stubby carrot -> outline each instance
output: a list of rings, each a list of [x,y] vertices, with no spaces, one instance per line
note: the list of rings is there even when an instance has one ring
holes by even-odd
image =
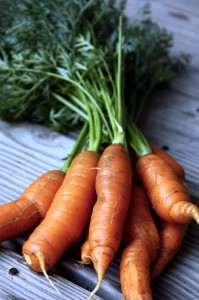
[[[123,242],[126,246],[122,253],[120,264],[120,279],[122,292],[125,300],[152,300],[152,294],[150,282],[151,282],[150,275],[150,267],[158,255],[159,247],[159,234],[152,216],[148,200],[141,186],[135,185],[132,190],[132,197],[127,218],[125,224],[123,232]]]
[[[42,175],[27,187],[18,199],[0,206],[0,242],[13,238],[29,230],[40,223],[40,222],[45,216],[50,206],[57,191],[61,185],[65,177],[65,173],[61,171],[57,170],[52,170]]]
[[[45,218],[33,232],[24,244],[22,249],[24,257],[30,267],[35,271],[44,273],[48,270],[54,267],[63,254],[81,235],[89,219],[96,197],[95,188],[96,170],[99,158],[99,153],[92,151],[83,151],[76,156],[69,168],[62,184],[55,196],[52,204]]]
[[[132,177],[131,167],[127,151],[121,144],[110,144],[104,151],[101,156],[98,166],[96,181],[97,200],[92,213],[89,229],[89,242],[92,260],[98,277],[98,282],[96,287],[89,298],[90,300],[99,288],[101,284],[107,269],[115,254],[121,242],[123,228],[129,205],[131,195]]]
[[[173,168],[169,164],[169,163],[155,154],[147,154],[140,157],[136,165],[137,173],[152,204],[153,208],[160,217],[166,221],[169,222],[187,223],[195,220],[199,225],[199,208],[194,204],[190,202],[189,194],[187,188],[183,184],[181,179],[177,175]]]
[[[176,160],[163,150],[156,145],[154,144],[150,144],[150,146],[152,150],[153,153],[158,155],[160,157],[166,161],[173,167],[177,174],[179,178],[181,178],[183,181],[185,178],[185,173],[184,169]]]
[[[187,231],[188,224],[168,223],[170,222],[162,221],[161,225],[160,234],[160,250],[157,258],[151,268],[151,280],[155,280],[163,271],[168,264],[173,258],[179,250],[181,246],[183,240]]]

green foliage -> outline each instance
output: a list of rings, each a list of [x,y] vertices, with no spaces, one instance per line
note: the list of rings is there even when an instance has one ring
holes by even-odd
[[[114,78],[116,73],[117,57],[118,30],[119,16],[123,15],[122,49],[125,59],[122,63],[125,99],[128,110],[132,117],[138,116],[147,98],[156,86],[176,76],[180,67],[187,63],[187,55],[173,57],[170,53],[172,46],[172,35],[151,20],[149,7],[145,6],[140,14],[130,19],[124,16],[125,1],[103,0],[73,0],[69,1],[59,0],[45,0],[41,1],[21,0],[3,0],[3,9],[0,14],[0,117],[9,121],[20,121],[27,120],[42,123],[50,126],[55,130],[64,132],[70,129],[78,127],[83,121],[82,114],[79,114],[62,102],[58,101],[56,95],[60,96],[72,103],[78,98],[78,108],[82,110],[82,102],[81,95],[76,93],[74,85],[65,79],[71,79],[83,85],[100,104],[104,93],[99,90],[105,88],[114,94],[114,90],[110,89],[111,83],[110,77]],[[98,72],[99,68],[104,75],[100,76]]]

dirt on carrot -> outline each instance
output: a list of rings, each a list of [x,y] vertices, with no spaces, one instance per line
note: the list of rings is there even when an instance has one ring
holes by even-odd
[[[153,264],[151,268],[151,280],[155,280],[163,271],[168,264],[173,258],[179,250],[180,248],[184,238],[187,231],[188,225],[187,223],[183,224],[173,223],[165,222],[167,221],[162,220],[161,224],[160,233],[159,232],[160,238],[160,250],[157,258]]]
[[[173,157],[163,150],[156,145],[154,144],[150,144],[150,146],[152,150],[153,153],[156,154],[163,159],[169,163],[173,168],[176,172],[179,178],[182,178],[180,179],[185,180],[185,171],[184,169]]]
[[[125,300],[130,300],[141,299],[152,300],[152,293],[150,283],[150,266],[154,261],[158,254],[159,248],[159,234],[151,213],[149,202],[141,186],[135,185],[132,190],[132,196],[128,214],[123,231],[123,242],[125,246],[124,250],[123,250],[120,262],[120,279],[122,292]]]

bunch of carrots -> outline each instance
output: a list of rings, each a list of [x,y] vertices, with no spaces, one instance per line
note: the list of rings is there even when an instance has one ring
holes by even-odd
[[[185,182],[185,173],[182,167],[164,151],[149,143],[134,121],[130,117],[125,107],[123,71],[125,58],[122,49],[122,18],[120,18],[118,33],[117,60],[111,71],[100,51],[93,46],[86,49],[93,53],[91,64],[71,77],[63,74],[59,76],[68,86],[67,100],[57,94],[55,99],[69,105],[70,99],[70,108],[79,113],[84,124],[75,145],[61,170],[53,170],[44,174],[29,186],[16,201],[0,206],[0,242],[5,241],[34,228],[31,234],[23,246],[23,256],[29,266],[37,272],[43,272],[50,282],[47,271],[53,268],[67,249],[73,245],[82,235],[86,228],[88,228],[86,240],[81,248],[81,258],[83,263],[92,263],[97,274],[97,285],[88,298],[92,299],[100,287],[107,270],[118,249],[122,246],[122,253],[120,261],[120,275],[121,289],[125,300],[138,299],[152,299],[151,280],[155,280],[161,273],[179,249],[187,230],[188,223],[195,220],[199,225],[199,208],[190,201],[189,195]],[[99,57],[93,64],[93,56]],[[29,72],[38,72],[30,69]]]

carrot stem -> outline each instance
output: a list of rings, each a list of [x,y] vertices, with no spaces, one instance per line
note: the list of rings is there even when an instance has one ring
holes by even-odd
[[[104,105],[106,109],[108,116],[112,129],[113,134],[112,143],[115,144],[121,144],[126,147],[125,131],[124,128],[124,108],[123,89],[121,77],[122,73],[122,18],[120,15],[119,23],[118,42],[118,46],[117,50],[118,54],[117,68],[115,76],[116,76],[116,84],[112,86],[113,94],[111,99],[109,88],[108,90],[108,85],[104,83],[106,83],[105,77],[100,69],[99,70],[100,77],[102,82],[100,86],[103,94]],[[111,86],[113,81],[109,71],[108,75]],[[106,64],[105,67],[106,70]]]
[[[117,90],[117,98],[116,107],[117,119],[120,124],[123,124],[124,120],[123,119],[124,107],[122,99],[122,79],[121,81],[122,75],[121,77],[122,73],[122,16],[120,16],[119,21],[119,27],[118,46],[118,50],[117,73],[117,78],[116,82]]]
[[[87,115],[84,111],[85,110],[84,106],[83,106],[81,101],[76,97],[72,95],[71,96],[72,100],[74,101],[76,105],[75,105],[60,95],[56,94],[57,93],[52,93],[52,94],[55,98],[57,100],[62,103],[66,106],[72,110],[80,116],[85,120],[88,120],[88,116]],[[79,105],[82,108],[78,108]]]
[[[61,171],[66,172],[71,164],[71,163],[76,155],[80,152],[85,144],[85,141],[88,135],[88,122],[85,122],[80,133],[70,154],[66,160],[66,161],[64,165],[61,169]]]
[[[128,119],[127,126],[129,137],[128,141],[130,145],[134,150],[138,156],[139,157],[152,153],[152,150],[146,138],[145,137],[132,120]]]
[[[111,136],[111,132],[107,121],[105,116],[103,112],[95,98],[93,98],[92,94],[88,92],[88,91],[81,83],[74,79],[72,79],[63,75],[51,72],[47,72],[42,70],[27,68],[17,68],[17,71],[22,71],[20,72],[27,71],[33,73],[37,73],[52,77],[61,80],[63,80],[69,83],[79,90],[81,90],[90,101],[97,109],[105,127],[107,131],[109,136]],[[13,67],[9,67],[10,72],[11,71],[15,71],[16,69]],[[60,98],[59,99],[60,101]]]

